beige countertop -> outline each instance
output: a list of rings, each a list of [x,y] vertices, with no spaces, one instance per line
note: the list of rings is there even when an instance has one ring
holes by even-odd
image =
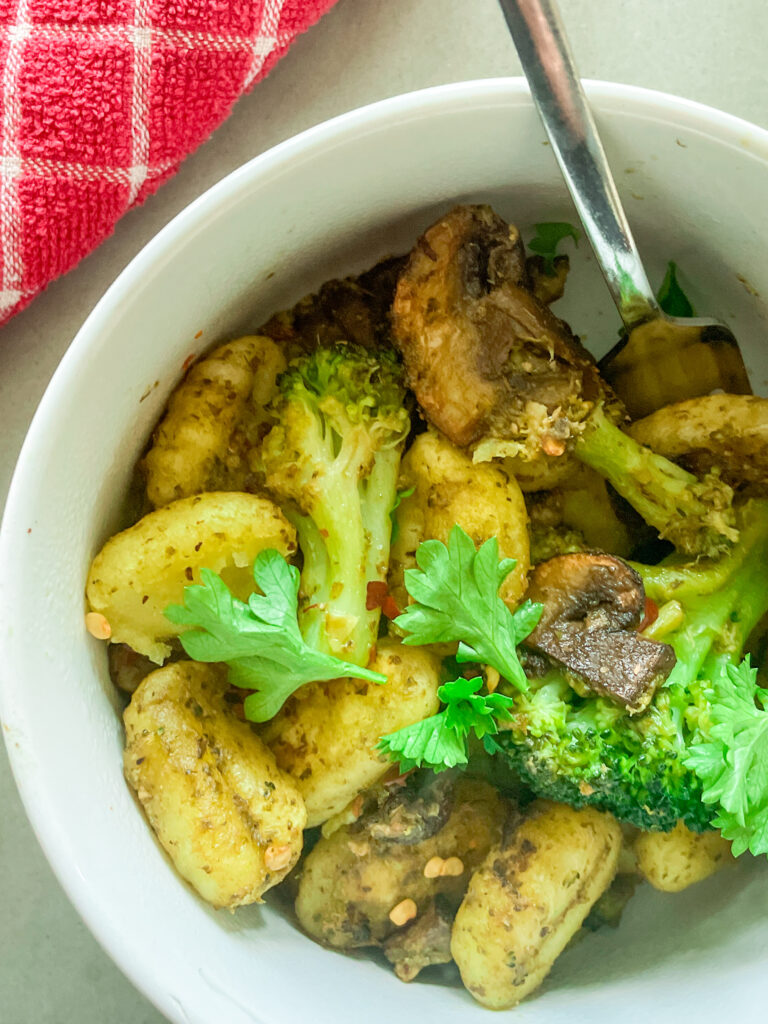
[[[184,206],[231,170],[284,138],[346,110],[398,93],[452,81],[517,74],[521,71],[495,0],[340,0],[336,8],[294,46],[270,77],[237,104],[232,116],[159,193],[123,219],[113,237],[0,331],[0,507],[4,501],[19,448],[37,404],[63,352],[102,293],[139,249]],[[626,82],[674,93],[724,109],[768,128],[768,79],[765,72],[765,42],[768,37],[768,7],[760,0],[681,0],[673,5],[664,0],[560,0],[580,71],[586,77]],[[5,1024],[154,1024],[163,1018],[133,989],[88,933],[52,875],[23,813],[3,750],[0,754],[0,950],[0,1019]]]

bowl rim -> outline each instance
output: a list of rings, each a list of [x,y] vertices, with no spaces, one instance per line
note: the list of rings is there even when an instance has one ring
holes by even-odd
[[[268,178],[298,157],[305,158],[353,134],[384,129],[387,123],[481,107],[533,106],[526,79],[518,76],[454,82],[401,94],[359,107],[309,128],[263,152],[225,176],[175,215],[131,260],[93,308],[66,351],[47,386],[31,422],[13,472],[0,529],[0,566],[5,564],[18,529],[39,486],[32,471],[38,450],[46,446],[83,361],[99,338],[108,335],[110,319],[130,301],[135,286],[214,213],[220,213],[239,200],[255,179]],[[14,622],[13,595],[4,574],[0,572],[0,645],[8,647],[8,656],[0,659],[0,717],[11,767],[29,821],[58,882],[99,944],[136,988],[165,1016],[182,1024],[179,1006],[144,967],[133,945],[127,944],[115,919],[103,913],[103,907],[79,872],[68,862],[61,838],[67,830],[46,794],[33,784],[24,753],[11,745],[10,732],[25,734],[23,703],[16,703],[15,694],[24,690],[23,657],[16,657],[13,650]],[[667,93],[632,85],[584,79],[585,91],[598,112],[624,109],[633,114],[668,120],[670,115],[690,129],[712,135],[768,164],[768,131],[733,114]],[[16,622],[16,634],[21,632],[22,622]]]

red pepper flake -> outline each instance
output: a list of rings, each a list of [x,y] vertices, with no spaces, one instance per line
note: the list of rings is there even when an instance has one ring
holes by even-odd
[[[199,339],[202,336],[203,332],[204,331],[200,330],[194,335],[195,339]]]
[[[182,372],[185,373],[196,359],[196,355],[193,353],[188,355],[184,361],[182,367]]]
[[[386,582],[374,580],[376,581],[369,581],[367,585],[366,600],[366,610],[371,611],[378,608],[382,608],[384,602],[388,595],[388,590]]]
[[[370,611],[380,607],[385,616],[390,619],[396,619],[400,614],[400,610],[393,598],[389,595],[386,582],[382,581],[371,581],[367,583],[366,605],[366,609]]]
[[[642,632],[654,623],[658,617],[659,613],[659,606],[651,599],[646,596],[645,603],[644,616],[638,628],[638,632]]]

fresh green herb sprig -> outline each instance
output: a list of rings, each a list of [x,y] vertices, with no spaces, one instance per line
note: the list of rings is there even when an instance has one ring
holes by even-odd
[[[542,257],[544,261],[544,267],[545,273],[552,275],[554,271],[554,262],[559,244],[566,238],[571,237],[577,246],[580,238],[580,232],[576,227],[566,222],[544,222],[535,224],[536,235],[528,244],[528,249]]]
[[[273,717],[292,693],[306,683],[350,676],[384,684],[386,676],[318,651],[307,644],[300,631],[297,616],[300,574],[278,551],[270,549],[261,552],[254,561],[253,576],[262,593],[252,593],[246,604],[234,597],[220,576],[208,569],[200,570],[203,584],[184,587],[184,605],[170,605],[164,613],[172,623],[194,628],[181,634],[180,641],[187,654],[196,661],[228,663],[230,684],[255,691],[244,700],[245,718],[255,722],[263,722]]]
[[[394,622],[405,633],[404,644],[458,643],[456,663],[474,662],[491,666],[523,693],[529,686],[517,654],[517,645],[534,629],[542,613],[542,605],[526,601],[512,613],[500,597],[498,589],[517,563],[512,559],[499,559],[497,539],[489,538],[477,550],[471,538],[459,525],[453,527],[447,545],[435,539],[421,543],[416,554],[418,569],[405,571],[405,585],[414,602]],[[496,749],[491,737],[498,732],[498,721],[509,718],[513,699],[499,692],[480,694],[484,680],[477,675],[471,679],[459,678],[440,686],[438,696],[446,706],[437,714],[382,737],[378,746],[405,770],[415,767],[430,767],[436,772],[468,761],[467,740],[471,732],[492,752]]]
[[[478,692],[484,684],[481,676],[470,679],[460,678],[445,684],[438,689],[438,697],[446,706],[437,714],[380,738],[378,748],[394,760],[398,760],[402,772],[418,767],[430,768],[436,772],[468,762],[467,740],[471,732],[484,741],[498,732],[498,720],[511,718],[509,709],[514,703],[513,699],[500,693],[482,694]]]
[[[673,261],[669,261],[665,275],[657,294],[657,299],[663,312],[670,316],[679,317],[690,317],[695,316],[693,306],[680,285],[677,278],[677,264]]]
[[[405,570],[405,586],[414,601],[394,622],[406,634],[403,643],[411,645],[458,642],[457,661],[490,665],[523,693],[529,688],[517,655],[516,646],[537,626],[543,607],[526,600],[512,613],[499,595],[499,588],[516,564],[514,559],[499,559],[497,538],[487,539],[477,550],[468,534],[458,525],[453,526],[447,545],[437,540],[423,541],[416,553],[417,569]]]
[[[695,772],[703,784],[702,802],[717,806],[717,814],[711,822],[725,838],[733,842],[732,853],[737,856],[748,850],[754,855],[768,854],[768,692],[757,685],[757,671],[746,657],[739,665],[719,662],[712,674],[711,689],[708,693],[710,710],[703,740],[690,748],[685,757],[685,764]]]

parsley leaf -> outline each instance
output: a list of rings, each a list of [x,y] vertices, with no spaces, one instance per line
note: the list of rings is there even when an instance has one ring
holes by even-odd
[[[757,671],[746,657],[739,666],[720,663],[714,675],[709,696],[711,706],[708,729],[704,741],[691,747],[685,756],[685,764],[696,773],[703,784],[702,802],[717,805],[717,815],[711,823],[721,830],[723,837],[733,842],[733,853],[737,856],[748,850],[755,855],[768,853],[768,713],[768,692],[757,685]]]
[[[179,637],[185,652],[195,660],[203,662],[227,662],[229,669],[229,683],[257,691],[246,698],[244,705],[246,719],[261,723],[274,716],[289,696],[305,683],[351,676],[385,684],[386,676],[319,652],[305,643],[298,626],[297,613],[300,574],[278,551],[271,549],[261,552],[254,561],[253,576],[262,593],[252,593],[246,604],[234,597],[220,576],[208,569],[201,569],[203,584],[184,587],[184,605],[168,605],[164,613],[173,624],[197,627]]]
[[[567,237],[571,237],[577,246],[581,235],[577,228],[566,222],[545,222],[535,224],[536,235],[528,244],[529,250],[542,256],[544,260],[544,268],[546,273],[550,275],[554,273],[554,261],[559,243]]]
[[[394,503],[390,511],[391,529],[391,536],[390,540],[392,545],[396,541],[399,535],[399,524],[396,512],[403,500],[413,495],[416,487],[412,486],[409,488],[397,491]]]
[[[469,680],[462,677],[442,685],[438,690],[438,697],[447,705],[440,713],[380,738],[378,748],[400,762],[400,768],[403,772],[415,767],[430,767],[436,772],[468,762],[467,739],[471,731],[481,740],[498,732],[497,720],[511,718],[509,709],[514,702],[512,698],[498,693],[480,695],[478,691],[483,687],[483,680],[480,676]]]
[[[675,262],[670,261],[664,278],[657,294],[657,299],[663,312],[670,316],[681,317],[694,317],[694,308],[682,289],[677,279],[677,267]]]
[[[403,773],[417,767],[431,768],[436,772],[467,762],[466,738],[452,728],[444,711],[380,738],[377,748],[389,756],[393,761],[398,759],[400,770]]]
[[[410,645],[436,643],[459,642],[456,660],[461,663],[472,661],[490,665],[524,693],[529,687],[515,648],[535,627],[542,613],[542,605],[526,601],[512,613],[499,596],[499,586],[516,565],[515,559],[499,559],[497,538],[489,538],[476,550],[473,541],[460,526],[454,524],[447,546],[438,540],[428,540],[420,545],[415,556],[419,569],[405,570],[405,585],[414,602],[394,622],[406,635],[403,642]]]

